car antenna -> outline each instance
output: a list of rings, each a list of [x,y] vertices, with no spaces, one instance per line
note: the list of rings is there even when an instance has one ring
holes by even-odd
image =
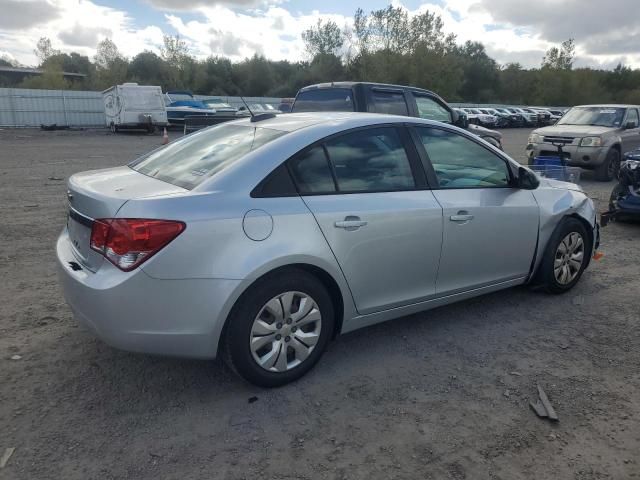
[[[241,95],[240,98],[250,114],[250,115],[253,119],[254,115],[254,114],[249,107],[247,103]]]

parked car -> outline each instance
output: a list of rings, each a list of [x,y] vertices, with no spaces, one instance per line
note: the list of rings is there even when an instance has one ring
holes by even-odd
[[[532,126],[537,126],[538,121],[538,117],[537,113],[528,112],[521,108],[517,107],[510,107],[509,110],[515,113],[518,113],[522,118],[525,126],[531,127]]]
[[[566,112],[559,110],[549,110],[549,111],[551,115],[551,124],[553,124],[557,123],[564,114]]]
[[[551,115],[549,112],[539,108],[529,107],[523,108],[524,112],[533,113],[537,115],[537,126],[546,126],[551,124]]]
[[[453,124],[466,129],[498,148],[502,148],[502,133],[466,122],[466,118],[461,118],[443,99],[433,92],[415,87],[364,82],[333,82],[308,86],[298,90],[291,112],[335,111],[364,112],[372,112],[417,117]]]
[[[216,110],[209,107],[201,101],[196,99],[190,91],[170,91],[165,94],[166,110],[169,124],[173,126],[184,126],[185,116],[216,116]]]
[[[489,127],[495,128],[497,120],[495,116],[488,114],[484,113],[479,109],[466,107],[462,109],[466,112],[470,119],[472,118],[476,120],[478,125],[488,128]]]
[[[483,113],[489,115],[493,116],[495,119],[495,127],[501,128],[508,127],[510,124],[509,115],[499,112],[493,108],[479,108],[478,110]]]
[[[618,174],[618,182],[614,187],[611,193],[609,203],[609,210],[601,215],[601,221],[603,226],[612,220],[626,220],[624,219],[636,220],[640,219],[640,149],[625,153]]]
[[[594,170],[596,179],[602,181],[611,181],[616,175],[622,154],[640,147],[639,107],[635,105],[585,105],[571,108],[555,125],[534,130],[530,136],[527,147],[530,165],[535,156],[557,155],[557,144],[562,144],[568,165]]]
[[[513,112],[507,108],[503,107],[496,107],[496,110],[499,112],[509,116],[509,127],[520,127],[524,126],[524,118],[519,113]]]
[[[68,180],[69,219],[56,244],[63,291],[77,319],[112,346],[132,351],[202,358],[222,356],[245,380],[270,388],[295,380],[312,368],[336,334],[520,284],[538,283],[554,294],[569,291],[579,280],[599,240],[594,204],[577,185],[543,179],[469,132],[441,122],[403,116],[324,112],[248,118],[222,124],[188,135],[125,166],[76,174]]]
[[[478,117],[478,114],[472,112],[470,109],[466,108],[461,108],[459,109],[454,109],[457,111],[462,111],[465,115],[468,120],[469,124],[474,125],[480,125],[480,121]]]

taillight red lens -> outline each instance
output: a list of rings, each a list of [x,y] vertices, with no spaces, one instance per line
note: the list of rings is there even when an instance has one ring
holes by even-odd
[[[183,222],[164,220],[140,219],[99,219],[94,221],[92,228],[90,245],[92,249],[99,252],[116,266],[124,271],[129,271],[137,267],[168,244],[184,230],[186,226]]]

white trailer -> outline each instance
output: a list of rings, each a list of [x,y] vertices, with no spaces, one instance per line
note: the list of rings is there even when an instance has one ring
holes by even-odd
[[[109,88],[102,92],[107,127],[114,133],[121,129],[143,129],[153,132],[157,126],[166,126],[168,122],[165,103],[161,88],[157,86],[142,86],[135,83],[126,83]]]

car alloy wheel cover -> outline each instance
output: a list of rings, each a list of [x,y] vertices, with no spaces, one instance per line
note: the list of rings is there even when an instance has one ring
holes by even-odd
[[[272,298],[261,308],[252,325],[250,336],[250,348],[254,361],[265,370],[278,373],[288,371],[302,364],[311,354],[315,348],[320,338],[322,323],[322,317],[318,305],[312,297],[305,293],[297,291],[288,291]]]
[[[584,259],[585,251],[583,237],[577,232],[571,232],[565,236],[556,249],[554,260],[554,275],[557,282],[562,285],[568,285],[574,280],[579,273]]]

